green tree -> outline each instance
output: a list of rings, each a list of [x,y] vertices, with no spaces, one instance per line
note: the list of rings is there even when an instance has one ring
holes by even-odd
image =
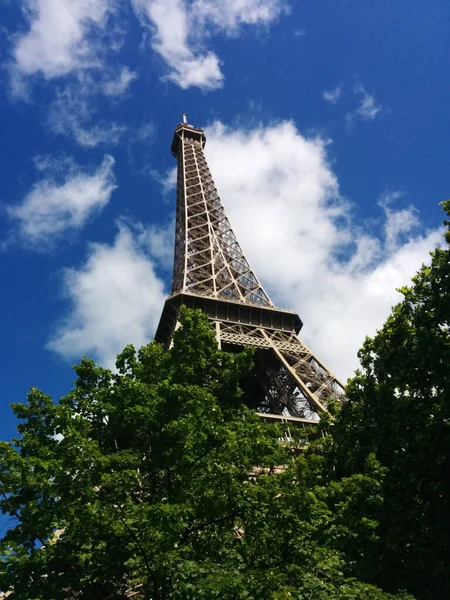
[[[383,471],[373,457],[368,457],[359,473],[337,481],[325,475],[325,458],[319,454],[295,457],[291,443],[282,443],[279,428],[265,424],[241,402],[239,382],[251,367],[252,351],[233,354],[220,351],[205,315],[184,308],[171,351],[165,352],[154,342],[137,352],[129,345],[119,357],[115,374],[85,359],[75,369],[78,377],[74,389],[56,404],[38,389],[31,389],[27,404],[12,405],[20,422],[18,439],[0,444],[0,507],[16,521],[1,541],[0,589],[12,591],[11,600],[123,599],[135,592],[133,597],[151,600],[230,599],[386,600],[393,597],[353,577],[352,557],[363,544],[377,543],[376,524],[371,515],[382,501],[380,494]]]
[[[413,279],[411,286],[402,288],[403,300],[394,307],[384,326],[372,340],[368,338],[359,354],[361,369],[351,381],[347,389],[349,401],[343,408],[332,428],[334,441],[329,456],[331,470],[340,478],[360,472],[369,455],[374,454],[387,471],[382,484],[383,505],[375,517],[379,521],[378,544],[370,549],[370,565],[359,562],[359,575],[392,589],[402,587],[424,600],[450,597],[450,269],[450,231],[446,232],[447,245],[432,252],[431,266],[423,266]],[[450,215],[450,200],[443,203],[444,210]]]

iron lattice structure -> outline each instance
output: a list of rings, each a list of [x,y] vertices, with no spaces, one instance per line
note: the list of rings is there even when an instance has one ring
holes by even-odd
[[[168,348],[176,326],[181,305],[198,308],[207,314],[215,330],[219,345],[225,350],[238,351],[247,345],[256,348],[254,371],[242,384],[245,402],[256,410],[265,419],[280,419],[306,426],[316,421],[319,415],[326,412],[329,399],[339,400],[343,399],[343,385],[298,337],[303,322],[295,312],[276,309],[246,258],[232,229],[219,196],[206,160],[204,149],[206,139],[203,131],[188,124],[185,119],[176,128],[171,149],[178,162],[175,249],[171,296],[166,300],[155,338]]]

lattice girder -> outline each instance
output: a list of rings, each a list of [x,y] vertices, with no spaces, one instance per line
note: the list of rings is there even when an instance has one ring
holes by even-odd
[[[321,413],[326,413],[329,400],[344,400],[344,386],[297,336],[302,326],[300,318],[291,311],[281,311],[274,306],[243,253],[224,210],[204,154],[205,137],[202,130],[184,123],[177,126],[171,150],[178,162],[175,249],[171,296],[167,299],[155,338],[168,347],[177,322],[181,304],[202,309],[209,317],[222,347],[236,351],[250,345],[256,349],[254,375],[257,374],[257,387],[248,398],[248,402],[267,420],[285,419],[306,426],[316,420]]]
[[[251,346],[257,348],[263,348],[274,351],[279,357],[282,364],[289,373],[293,384],[297,385],[303,395],[314,408],[316,413],[327,412],[327,400],[343,400],[343,384],[323,366],[308,347],[306,347],[294,333],[275,331],[268,329],[249,325],[231,324],[220,322],[220,342],[227,344],[239,346]]]
[[[187,292],[196,292],[216,298],[222,296],[247,303],[269,306],[273,305],[247,261],[238,243],[221,203],[204,155],[202,141],[199,136],[186,135],[181,130],[181,142],[177,148],[178,167],[177,188],[176,248],[173,274],[172,293]]]

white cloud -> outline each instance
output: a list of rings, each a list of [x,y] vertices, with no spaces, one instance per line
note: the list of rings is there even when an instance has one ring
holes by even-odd
[[[155,263],[162,268],[168,270],[172,268],[174,255],[175,219],[174,216],[165,224],[151,224],[144,226],[141,224],[134,224],[135,234],[140,246],[146,249],[153,259]]]
[[[152,47],[163,59],[169,68],[167,79],[172,81],[184,89],[193,86],[197,86],[206,89],[214,89],[221,86],[223,78],[218,57],[213,52],[206,52],[190,43],[189,36],[192,25],[186,3],[182,0],[132,0],[133,6],[143,22],[152,28]]]
[[[194,18],[194,22],[198,22],[202,23],[207,27],[213,24],[230,35],[236,35],[242,25],[268,25],[279,17],[282,12],[287,10],[287,3],[279,0],[229,0],[221,2],[217,2],[217,0],[195,0],[191,4],[191,8]]]
[[[155,136],[155,125],[150,122],[143,122],[140,126],[135,133],[135,140],[143,143],[147,143],[151,141]]]
[[[378,114],[382,111],[382,105],[378,103],[373,95],[367,93],[365,89],[361,84],[355,88],[355,93],[361,94],[361,99],[360,104],[356,112],[359,117],[364,120],[374,120]]]
[[[107,204],[116,186],[113,170],[114,159],[107,154],[99,167],[92,172],[82,168],[71,159],[63,158],[39,157],[36,161],[37,168],[44,173],[44,177],[34,185],[20,204],[7,207],[7,213],[16,225],[14,236],[25,246],[40,251],[51,250],[57,242],[70,231],[78,230]]]
[[[165,173],[162,174],[158,171],[154,169],[147,169],[147,173],[161,186],[162,191],[164,200],[168,203],[172,203],[173,199],[171,193],[177,182],[177,167],[169,168]]]
[[[84,128],[74,120],[70,120],[68,124],[72,131],[74,137],[78,144],[87,148],[92,148],[101,145],[117,145],[125,132],[127,128],[123,125],[115,122],[110,123],[102,121],[93,125],[89,128]],[[59,133],[64,133],[62,125]],[[57,131],[55,124],[55,131]]]
[[[230,36],[238,35],[243,25],[270,25],[286,8],[285,0],[230,0],[223,2],[208,0],[132,0],[133,5],[142,23],[152,30],[152,47],[162,57],[169,69],[166,78],[184,89],[191,87],[199,87],[208,91],[221,87],[223,83],[223,75],[221,71],[221,61],[214,52],[206,50],[204,46],[206,39],[214,33],[223,33]]]
[[[365,224],[358,221],[350,204],[340,196],[337,180],[327,160],[327,142],[320,138],[304,138],[291,122],[284,122],[276,125],[248,130],[228,129],[218,122],[207,130],[207,157],[233,227],[251,263],[274,301],[280,306],[296,309],[305,323],[302,337],[323,360],[342,378],[349,377],[358,364],[356,354],[366,335],[372,335],[383,323],[391,308],[400,298],[395,288],[407,283],[422,263],[429,259],[428,253],[440,242],[441,234],[439,230],[425,231],[420,228],[416,212],[411,208],[396,209],[394,205],[395,196],[382,198],[378,223]]]
[[[129,224],[120,222],[119,231],[113,244],[91,244],[86,261],[79,269],[72,268],[65,271],[63,281],[64,292],[72,306],[66,319],[59,324],[47,346],[50,349],[69,359],[79,359],[83,354],[91,356],[107,367],[113,367],[116,355],[129,343],[134,343],[137,348],[148,343],[154,334],[162,309],[165,298],[164,285],[156,274],[152,259],[148,252],[148,241],[141,226],[136,230]]]
[[[117,19],[111,19],[119,9],[118,0],[22,0],[23,10],[29,25],[27,33],[12,36],[14,43],[12,54],[13,58],[7,66],[9,77],[9,91],[12,98],[30,101],[34,75],[41,74],[47,80],[62,78],[61,85],[51,90],[55,99],[50,103],[48,123],[54,132],[72,136],[76,142],[85,147],[92,147],[103,144],[116,145],[127,128],[116,122],[109,123],[101,120],[91,124],[96,113],[95,104],[99,96],[106,96],[112,103],[124,97],[138,74],[129,68],[115,64],[113,68],[108,66],[108,55],[117,52],[122,44],[124,31]]]
[[[441,238],[440,230],[422,231],[414,208],[395,208],[401,197],[398,192],[386,192],[379,201],[380,211],[378,220],[366,224],[357,221],[350,204],[340,196],[337,180],[327,160],[327,141],[320,138],[305,138],[289,121],[275,125],[245,130],[227,128],[220,123],[213,124],[207,131],[207,156],[233,226],[251,263],[277,305],[297,310],[305,323],[302,339],[342,378],[348,377],[357,366],[356,354],[366,337],[382,325],[391,308],[400,298],[395,288],[407,283]],[[137,346],[147,342],[154,333],[165,299],[163,284],[155,272],[156,267],[171,268],[173,224],[145,226],[123,221],[113,245],[92,244],[86,262],[78,269],[67,269],[64,278],[64,290],[71,303],[70,314],[60,325],[49,343],[49,348],[69,358],[77,358],[82,354],[92,355],[106,365],[113,366],[115,354],[131,341]],[[167,185],[173,185],[173,173],[169,172]]]
[[[40,72],[48,79],[64,75],[76,69],[98,64],[99,50],[96,40],[99,31],[105,27],[108,16],[116,6],[111,0],[24,0],[24,13],[29,23],[29,29],[25,34],[17,36],[13,54],[16,66],[21,73],[29,75]]]
[[[347,126],[350,131],[354,128],[355,122],[358,120],[369,121],[373,121],[383,109],[382,105],[377,101],[374,95],[367,93],[367,92],[363,85],[358,84],[353,88],[354,93],[360,97],[360,102],[358,108],[353,112],[347,114],[345,118]]]
[[[123,96],[128,90],[131,84],[137,77],[137,73],[132,71],[127,67],[122,67],[115,78],[114,75],[107,77],[104,81],[100,83],[103,93],[109,96]]]
[[[29,80],[16,68],[12,62],[5,66],[9,79],[9,87],[7,92],[11,100],[19,98],[24,102],[29,103],[31,100],[31,92]]]
[[[391,208],[394,202],[403,197],[402,193],[398,191],[393,191],[387,190],[382,195],[379,202],[385,213],[386,217],[385,235],[386,239],[386,247],[390,250],[394,250],[404,243],[408,242],[408,235],[411,230],[420,226],[420,220],[416,209],[412,206],[402,209]]]
[[[336,104],[342,94],[342,87],[343,86],[339,85],[334,88],[330,90],[326,90],[323,92],[323,96],[324,100],[332,104]]]
[[[55,100],[50,104],[47,125],[56,134],[72,136],[77,143],[83,147],[90,148],[102,145],[117,145],[128,129],[125,125],[114,121],[110,122],[99,120],[93,122],[97,112],[94,107],[93,96],[97,93],[103,92],[107,95],[114,96],[125,93],[126,88],[134,78],[132,73],[125,69],[119,75],[118,79],[108,77],[97,82],[90,76],[81,77],[76,84],[69,84],[62,88],[57,90]]]

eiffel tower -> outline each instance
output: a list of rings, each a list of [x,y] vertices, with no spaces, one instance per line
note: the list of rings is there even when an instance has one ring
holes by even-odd
[[[178,162],[175,248],[171,295],[166,300],[155,338],[168,349],[176,326],[181,305],[202,310],[209,318],[222,350],[237,352],[247,346],[255,347],[254,367],[252,372],[242,383],[244,402],[257,411],[264,420],[279,420],[305,427],[317,422],[321,414],[326,413],[329,400],[343,400],[343,385],[324,364],[298,337],[303,324],[296,312],[276,308],[248,262],[234,234],[219,196],[206,160],[204,150],[206,140],[204,130],[190,126],[184,113],[182,122],[176,127],[171,148],[172,153]]]

